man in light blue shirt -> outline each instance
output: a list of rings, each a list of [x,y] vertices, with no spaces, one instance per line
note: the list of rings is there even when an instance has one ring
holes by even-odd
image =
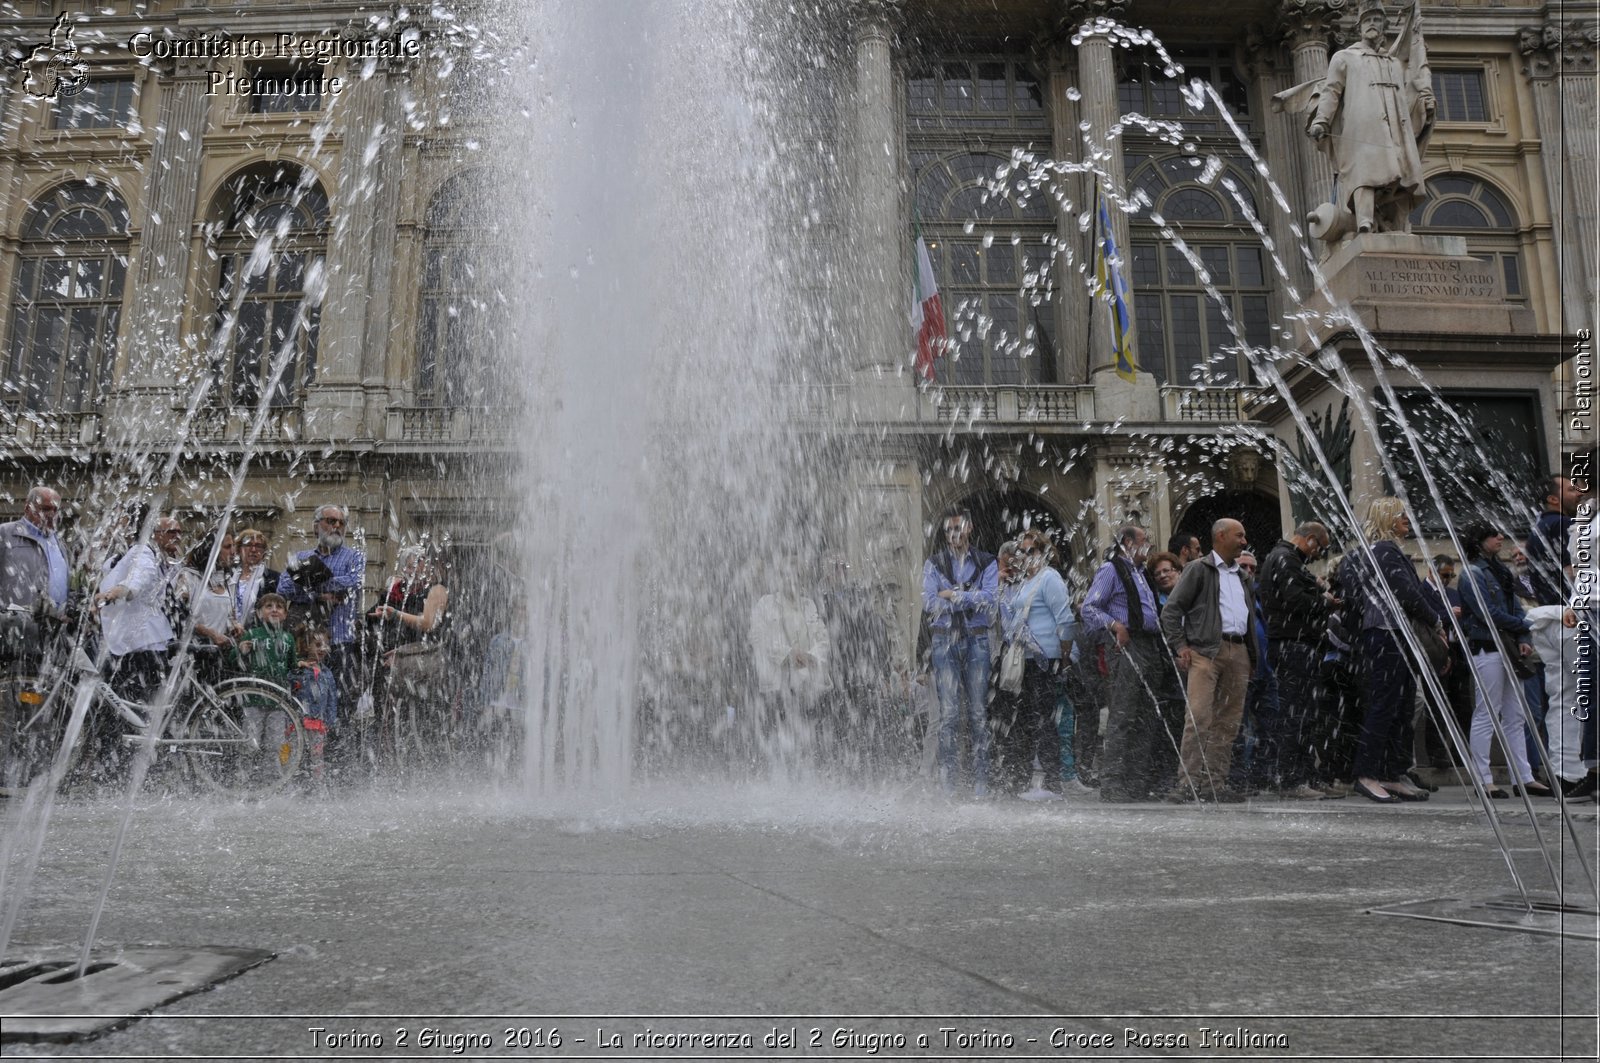
[[[341,506],[326,503],[315,510],[313,528],[318,540],[316,548],[296,553],[280,576],[276,591],[291,603],[308,607],[312,624],[327,631],[332,649],[326,663],[335,676],[339,694],[339,718],[350,719],[361,693],[362,672],[357,637],[357,616],[365,575],[365,554],[345,544],[347,511]]]
[[[990,743],[987,715],[991,628],[994,624],[998,585],[998,570],[994,556],[970,548],[971,520],[966,510],[950,509],[941,520],[946,545],[925,563],[923,578],[923,604],[931,635],[931,661],[940,707],[938,758],[941,788],[947,793],[953,793],[959,766],[957,738],[964,696],[973,754],[974,796],[987,797]]]

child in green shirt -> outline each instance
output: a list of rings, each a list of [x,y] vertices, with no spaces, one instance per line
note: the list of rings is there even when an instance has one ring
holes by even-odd
[[[252,676],[287,687],[290,674],[295,669],[298,658],[295,638],[287,629],[287,604],[285,599],[276,593],[261,594],[256,606],[256,619],[237,643],[236,650],[241,666]]]
[[[236,643],[236,652],[241,665],[251,676],[288,688],[290,674],[296,669],[298,658],[296,640],[286,627],[288,610],[286,599],[275,593],[267,593],[260,596],[256,604],[256,620]],[[260,706],[247,704],[245,708],[244,729],[253,747],[260,749],[264,724],[269,726],[265,734],[273,738],[267,744],[275,756],[278,751],[277,736],[290,726],[289,721],[280,719],[267,722],[268,714],[280,716],[265,698]]]

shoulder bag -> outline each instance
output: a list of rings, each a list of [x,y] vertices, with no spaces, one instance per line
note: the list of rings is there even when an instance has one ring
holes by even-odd
[[[1001,659],[997,685],[1004,692],[1017,694],[1021,690],[1026,664],[1026,653],[1020,634],[1027,625],[1027,620],[1033,600],[1042,586],[1042,573],[1019,612],[1017,622],[1010,633]]]

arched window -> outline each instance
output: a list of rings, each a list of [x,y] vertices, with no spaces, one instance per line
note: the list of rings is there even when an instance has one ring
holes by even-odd
[[[1426,180],[1427,198],[1411,215],[1412,230],[1422,233],[1462,236],[1466,238],[1469,254],[1494,263],[1503,279],[1507,298],[1520,301],[1526,298],[1521,264],[1518,225],[1505,199],[1488,183],[1469,174],[1445,173]]]
[[[54,188],[31,205],[23,221],[11,307],[5,400],[35,410],[89,411],[98,407],[105,397],[118,328],[128,258],[128,211],[119,197],[108,186],[73,181]]]
[[[1052,202],[1040,192],[1024,197],[996,184],[996,174],[1010,165],[1010,158],[986,152],[943,153],[914,150],[911,161],[916,178],[916,207],[934,264],[952,345],[949,367],[937,369],[942,382],[961,385],[1001,385],[1053,381],[1055,356],[1051,309],[1046,292],[1050,241],[1055,237]]]
[[[509,390],[493,371],[494,338],[505,317],[507,303],[487,266],[501,260],[494,250],[502,242],[495,213],[488,206],[497,201],[482,171],[468,171],[449,180],[431,199],[425,219],[416,384],[419,404],[455,407],[501,405],[507,401]]]
[[[1226,306],[1250,345],[1262,348],[1271,342],[1270,290],[1263,250],[1245,215],[1260,216],[1248,162],[1184,155],[1152,157],[1129,155],[1130,186],[1142,190],[1153,205],[1130,218],[1131,267],[1130,278],[1137,320],[1140,367],[1160,379],[1177,385],[1225,385],[1249,378],[1249,365],[1221,310]],[[1170,227],[1199,259],[1201,271],[1160,230]]]
[[[315,373],[325,250],[328,238],[329,204],[325,193],[309,172],[288,163],[254,167],[231,178],[217,196],[211,229],[219,263],[217,319],[221,341],[214,366],[221,394],[234,406],[254,408],[265,389],[270,388],[270,405],[283,406],[297,404]]]

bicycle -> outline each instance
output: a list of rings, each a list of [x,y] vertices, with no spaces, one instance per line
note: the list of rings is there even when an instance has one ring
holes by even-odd
[[[184,653],[172,665],[180,672],[174,680],[172,704],[161,733],[152,744],[157,762],[177,762],[191,779],[206,789],[238,796],[267,794],[281,790],[295,780],[306,751],[306,737],[299,706],[288,690],[265,680],[249,676],[231,677],[209,685],[196,676],[194,658]],[[34,709],[22,716],[12,742],[13,755],[25,758],[18,777],[25,781],[46,766],[63,739],[72,708],[88,683],[89,715],[69,758],[69,766],[83,756],[89,722],[97,713],[110,712],[121,724],[116,740],[132,747],[149,740],[152,706],[119,696],[79,645],[72,652],[72,673],[51,684],[38,681],[18,685],[18,704]]]

